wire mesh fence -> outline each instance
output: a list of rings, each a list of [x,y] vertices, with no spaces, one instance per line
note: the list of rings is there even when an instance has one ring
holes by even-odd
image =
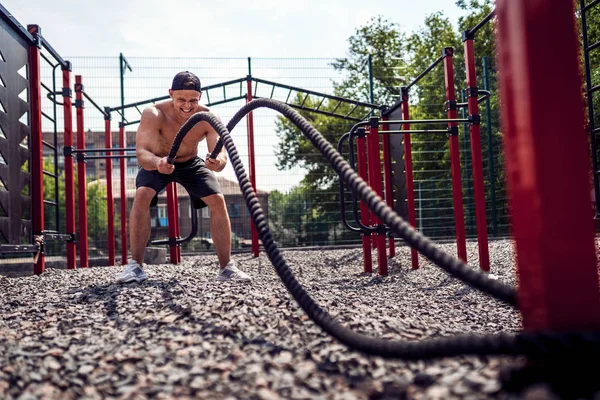
[[[258,78],[321,93],[334,94],[334,84],[344,79],[344,72],[333,68],[334,59],[168,58],[70,57],[73,67],[73,77],[81,74],[86,94],[100,107],[117,107],[150,100],[159,101],[167,96],[172,78],[177,72],[188,70],[199,76],[204,87],[244,78],[249,74]],[[346,229],[341,222],[338,191],[334,187],[314,198],[314,193],[301,190],[307,171],[301,163],[286,169],[279,168],[278,155],[280,139],[277,133],[277,114],[272,110],[261,109],[254,112],[254,137],[256,168],[256,181],[259,197],[275,234],[275,240],[284,247],[359,244],[361,239],[359,235]],[[413,135],[414,151],[413,155],[417,228],[434,239],[455,237],[447,136]],[[89,238],[91,255],[104,256],[107,250],[106,207],[115,207],[115,225],[118,231],[121,218],[127,219],[135,190],[135,178],[138,167],[134,157],[126,160],[127,215],[119,215],[119,161],[113,162],[113,183],[116,195],[106,203],[106,160],[87,160]],[[482,145],[489,234],[508,234],[508,223],[499,136],[497,108],[492,105],[489,122],[482,102]],[[43,100],[45,138],[56,137],[57,156],[49,150],[45,152],[48,166],[60,179],[45,176],[46,193],[54,194],[61,192],[63,119],[59,96],[53,95],[61,91],[60,69],[47,62],[42,71],[42,79],[46,87]],[[219,175],[232,224],[232,241],[234,249],[250,247],[249,214],[241,196],[231,164]],[[246,101],[242,99],[228,100],[244,96],[248,90],[244,84],[224,85],[218,89],[203,92],[202,102],[216,105],[210,108],[226,123]],[[467,236],[476,236],[470,160],[470,145],[466,126],[462,126],[460,135],[462,179]],[[84,108],[86,148],[105,148],[104,116],[96,106],[87,101]],[[127,108],[122,114],[116,111],[111,112],[113,147],[120,147],[118,134],[119,122],[125,123],[125,147],[134,147],[137,122],[145,105]],[[213,250],[209,226],[209,210],[198,211],[198,234],[183,247],[183,252]],[[167,239],[166,204],[162,202],[152,213],[152,239]],[[445,118],[444,101],[442,97],[429,104],[412,104],[411,114]],[[231,133],[244,165],[248,170],[248,146],[246,125],[243,120]],[[181,235],[185,237],[191,229],[191,209],[184,190],[179,190]],[[289,91],[254,82],[252,90],[255,96],[276,98],[290,95]],[[46,226],[60,231],[64,224],[60,205],[58,211],[47,204]],[[417,90],[443,90],[444,82],[432,79]],[[353,221],[350,193],[345,193],[346,219]],[[56,244],[48,247],[49,255],[62,253],[62,245]],[[347,131],[347,122],[339,122],[339,137]],[[201,143],[199,156],[204,157],[208,149]],[[482,66],[479,62],[478,76],[483,80]],[[117,254],[120,254],[121,239],[117,238]],[[495,168],[495,177],[490,174],[490,168]],[[488,122],[493,128],[490,132],[486,129]],[[495,74],[488,71],[493,83]],[[321,208],[329,211],[318,213]]]

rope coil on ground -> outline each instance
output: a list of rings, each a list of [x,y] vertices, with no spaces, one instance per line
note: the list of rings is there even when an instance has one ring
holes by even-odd
[[[208,122],[221,137],[211,156],[218,154],[223,144],[226,147],[252,218],[268,256],[285,286],[309,317],[326,332],[349,347],[365,353],[386,358],[422,359],[464,355],[478,355],[525,354],[533,356],[545,356],[551,353],[569,354],[575,347],[580,354],[600,353],[600,333],[578,334],[539,333],[512,335],[505,334],[480,336],[467,335],[413,342],[393,341],[374,338],[353,332],[337,322],[313,300],[296,279],[274,241],[258,199],[254,192],[229,132],[248,113],[259,107],[265,107],[278,111],[291,120],[326,158],[348,185],[355,189],[358,195],[379,218],[408,243],[445,271],[473,287],[511,305],[516,305],[516,294],[514,288],[491,279],[437,248],[432,241],[415,231],[384,202],[356,173],[342,157],[305,118],[287,105],[270,99],[257,99],[248,103],[239,110],[225,127],[216,116],[208,112],[200,112],[193,115],[178,131],[167,159],[172,163],[183,139],[193,126],[202,121]]]

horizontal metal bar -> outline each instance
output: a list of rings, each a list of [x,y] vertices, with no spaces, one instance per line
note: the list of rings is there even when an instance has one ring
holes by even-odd
[[[474,34],[490,21],[494,16],[495,14],[495,10],[492,10],[487,16],[474,27],[468,31],[472,34]]]
[[[425,133],[436,134],[449,134],[448,130],[387,130],[385,131],[380,131],[377,133],[382,134],[421,134]]]
[[[600,90],[600,85],[597,85],[593,87],[588,90],[588,93],[592,93],[597,91]]]
[[[0,244],[0,254],[15,253],[36,253],[38,252],[40,247],[37,245],[16,245],[4,244]]]
[[[587,47],[586,50],[587,52],[588,50],[588,52],[593,50],[599,47],[600,45],[600,41],[595,43],[594,44]]]
[[[44,140],[42,140],[42,144],[47,147],[53,150],[54,150],[58,149],[52,144]]]
[[[593,1],[587,5],[583,7],[582,11],[586,11],[598,4],[600,1],[600,0],[595,0]]]
[[[42,115],[46,118],[53,123],[56,123],[55,119],[44,112],[42,110]]]
[[[54,173],[52,173],[44,170],[42,171],[44,175],[49,176],[54,178],[58,178],[58,175]]]
[[[102,108],[96,103],[94,101],[85,91],[82,91],[83,96],[104,116],[107,117],[108,115],[104,110],[103,108]]]
[[[444,56],[441,56],[437,59],[420,74],[410,83],[406,86],[406,90],[411,89],[409,88],[413,86],[429,72],[436,66],[444,59]]]
[[[26,28],[22,26],[6,8],[0,3],[0,16],[8,25],[12,27],[15,32],[17,33],[31,45],[35,44],[35,40],[32,35],[28,32]]]
[[[38,35],[40,37],[42,45],[58,62],[61,66],[66,68],[68,65],[67,63],[58,53],[49,43],[49,42],[42,37],[44,36]]]
[[[115,155],[95,156],[85,156],[84,158],[85,160],[96,159],[110,159],[131,158],[135,158],[136,156],[135,154],[131,154],[127,155]]]
[[[155,98],[138,102],[128,104],[121,106],[110,108],[109,111],[116,111],[123,110],[129,108],[147,104],[171,98],[167,95]],[[223,86],[232,84],[239,83],[246,81],[246,78],[240,78],[234,80],[228,81],[213,85],[202,87],[202,91],[206,91]]]
[[[467,118],[460,119],[436,119],[414,120],[394,120],[384,121],[380,120],[379,122],[380,126],[382,124],[429,124],[429,123],[433,124],[438,123],[442,124],[453,123],[465,123],[472,122]]]
[[[278,87],[312,95],[325,97],[332,100],[341,101],[346,103],[364,107],[374,109],[379,109],[382,107],[379,105],[370,103],[362,102],[357,101],[341,97],[318,92],[304,89],[275,82],[252,77],[252,80],[256,82],[270,85],[274,85]]]
[[[49,205],[56,206],[59,204],[56,202],[48,200],[44,200],[43,203]]]
[[[89,149],[85,148],[87,149],[74,149],[73,148],[72,153],[92,153],[105,152],[126,151],[134,151],[137,149],[133,148],[99,148]]]

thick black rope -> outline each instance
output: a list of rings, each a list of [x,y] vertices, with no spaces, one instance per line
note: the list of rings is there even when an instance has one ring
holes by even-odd
[[[296,279],[274,242],[262,209],[250,183],[228,129],[212,113],[200,112],[192,116],[178,132],[169,155],[169,160],[174,160],[179,145],[189,130],[199,121],[206,121],[217,131],[226,147],[252,218],[268,256],[285,286],[308,316],[326,332],[349,347],[368,354],[389,358],[422,359],[464,355],[475,355],[526,354],[532,356],[546,356],[550,354],[569,354],[575,347],[580,354],[600,353],[600,333],[580,334],[560,334],[548,333],[522,334],[514,336],[506,334],[482,336],[468,335],[414,342],[392,341],[374,338],[353,332],[338,323],[312,299]],[[372,210],[397,233],[428,252],[431,260],[449,265],[448,270],[457,275],[470,268],[437,249],[431,250],[428,246],[434,245],[418,233],[411,235],[412,229],[394,213],[356,174],[324,138],[302,117],[287,105],[268,99],[257,99],[247,104],[233,117],[228,126],[234,126],[249,112],[260,107],[266,107],[279,111],[287,117],[307,135],[314,145],[319,148],[349,185],[355,187],[361,198],[367,202]],[[465,273],[467,283],[485,287],[493,295],[499,294],[499,298],[511,304],[515,303],[514,289],[489,280],[479,272]]]

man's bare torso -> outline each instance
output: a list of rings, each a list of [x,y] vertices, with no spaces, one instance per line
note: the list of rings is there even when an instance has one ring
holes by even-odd
[[[167,156],[171,148],[174,139],[181,126],[188,120],[183,120],[181,117],[177,118],[172,100],[168,100],[154,106],[160,116],[157,119],[157,127],[151,133],[157,137],[150,138],[152,143],[152,152],[159,157],[163,157]],[[212,128],[207,122],[201,121],[194,126],[187,134],[181,144],[176,157],[176,162],[183,162],[198,156],[198,145]],[[198,105],[190,116],[197,112],[210,110],[204,105]]]

